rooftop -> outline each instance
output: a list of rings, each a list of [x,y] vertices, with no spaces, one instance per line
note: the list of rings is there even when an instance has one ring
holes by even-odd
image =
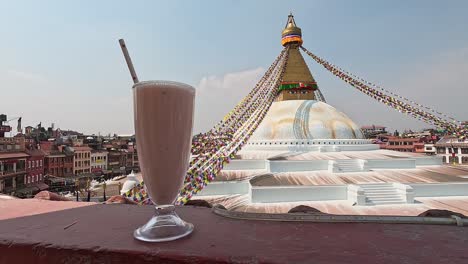
[[[29,155],[23,152],[11,152],[9,153],[0,153],[0,159],[9,159],[20,158],[24,158],[29,157]]]
[[[92,149],[90,147],[86,146],[73,146],[72,149],[76,151],[91,151]]]
[[[285,222],[259,220],[255,221],[225,218],[214,214],[207,208],[187,206],[177,208],[180,217],[195,224],[195,232],[186,238],[166,243],[147,243],[136,241],[132,236],[133,230],[146,221],[153,213],[153,207],[118,204],[110,205],[87,203],[46,201],[31,199],[27,200],[12,200],[0,202],[1,211],[8,213],[0,215],[0,263],[59,263],[66,259],[68,263],[254,263],[432,263],[465,263],[468,256],[466,249],[468,229],[453,225],[449,226],[398,224]]]

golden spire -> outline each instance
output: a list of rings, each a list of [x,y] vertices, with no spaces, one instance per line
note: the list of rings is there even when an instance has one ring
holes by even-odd
[[[312,75],[306,63],[299,50],[299,46],[303,43],[302,38],[301,29],[295,24],[294,16],[290,13],[284,30],[282,32],[282,46],[289,46],[288,55],[288,60],[281,83],[278,89],[279,91],[277,101],[290,100],[315,100],[315,92],[318,88],[317,84]]]
[[[301,30],[296,24],[294,18],[294,17],[291,12],[288,16],[288,19],[285,28],[282,32],[282,45],[285,46],[292,43],[301,45],[303,43]]]

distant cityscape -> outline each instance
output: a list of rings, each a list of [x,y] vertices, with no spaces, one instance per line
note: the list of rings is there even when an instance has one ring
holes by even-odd
[[[86,135],[77,131],[61,130],[52,126],[44,127],[40,124],[22,128],[21,118],[16,119],[18,124],[15,135],[11,137],[4,137],[7,133],[12,134],[13,127],[3,124],[8,120],[6,115],[0,114],[0,193],[8,194],[23,198],[32,196],[42,190],[48,190],[57,192],[64,191],[73,191],[84,188],[89,187],[89,181],[93,179],[104,180],[117,176],[139,171],[138,157],[136,149],[136,143],[134,135]]]
[[[464,140],[459,140],[459,138],[455,136],[449,135],[443,130],[429,129],[424,129],[420,131],[412,131],[410,130],[401,132],[397,131],[391,133],[387,131],[385,126],[378,125],[362,126],[361,129],[366,139],[372,139],[374,144],[379,144],[381,149],[385,149],[404,152],[424,153],[428,155],[437,155],[442,156],[443,163],[450,164],[468,164],[468,143]],[[468,122],[465,122],[461,125],[467,126]]]
[[[22,127],[21,118],[16,118],[17,125],[15,134],[13,128],[5,123],[9,121],[6,114],[0,114],[0,193],[12,195],[23,198],[30,197],[43,190],[48,190],[58,192],[89,188],[89,180],[103,180],[139,171],[138,156],[135,135],[87,135],[77,131],[62,130],[53,126],[43,127],[41,123],[35,126]],[[366,138],[370,139],[382,149],[393,150],[403,152],[411,152],[442,156],[443,162],[453,164],[468,164],[468,143],[459,141],[456,137],[448,135],[444,131],[432,129],[425,129],[421,131],[395,131],[390,133],[384,125],[370,125],[360,127]],[[5,137],[8,133],[11,137]]]

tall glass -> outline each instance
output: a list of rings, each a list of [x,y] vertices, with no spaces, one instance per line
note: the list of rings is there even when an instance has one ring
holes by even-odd
[[[147,81],[136,83],[133,87],[134,109],[134,121],[136,134],[138,155],[143,178],[149,196],[156,206],[156,213],[146,224],[135,230],[134,237],[139,240],[151,242],[171,241],[185,236],[193,232],[193,225],[184,221],[175,213],[174,203],[183,184],[190,157],[194,107],[195,89],[187,84],[168,81]]]

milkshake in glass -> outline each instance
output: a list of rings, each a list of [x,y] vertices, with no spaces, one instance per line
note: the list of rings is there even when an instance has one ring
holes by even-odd
[[[184,178],[189,164],[192,132],[194,108],[195,91],[193,87],[182,83],[167,81],[146,81],[137,83],[133,87],[134,109],[134,120],[139,160],[141,170],[147,193],[156,206],[156,212],[149,222],[137,229],[133,234],[136,239],[149,242],[158,242],[174,240],[190,234],[193,230],[193,225],[181,220],[175,212],[174,203],[183,184]]]

